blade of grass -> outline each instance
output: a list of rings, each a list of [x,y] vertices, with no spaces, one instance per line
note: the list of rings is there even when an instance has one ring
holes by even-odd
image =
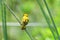
[[[18,18],[15,14],[6,3],[4,3],[7,8],[8,8],[11,13],[16,19],[19,23],[20,24],[21,24],[20,20]]]
[[[53,30],[51,25],[50,24],[49,18],[47,16],[44,11],[40,2],[38,1],[40,0],[36,0],[38,4],[41,9],[41,11],[42,11],[47,23],[53,35],[55,40],[56,40],[56,38]]]
[[[48,11],[50,17],[52,21],[53,25],[55,29],[54,32],[56,29],[56,32],[58,36],[59,39],[59,34],[57,30],[56,26],[51,13],[50,11],[47,3],[46,0],[43,0],[45,4]]]
[[[21,25],[22,25],[18,18],[17,18],[15,14],[6,3],[4,3],[11,13]],[[31,37],[31,36],[27,30],[24,31],[27,33],[31,40],[34,40],[32,38],[34,37]]]
[[[8,40],[7,34],[7,30],[6,21],[6,9],[5,4],[4,6],[2,2],[1,4],[3,5],[1,5],[2,9],[2,24],[3,30],[4,40]]]
[[[29,36],[31,39],[32,40],[34,40],[32,36],[30,34],[26,28],[25,31]]]

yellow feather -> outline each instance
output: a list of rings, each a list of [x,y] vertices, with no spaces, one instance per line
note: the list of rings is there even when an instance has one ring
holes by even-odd
[[[28,24],[29,20],[27,13],[26,15],[25,13],[22,19],[22,29],[21,27],[22,30],[26,29],[26,25]]]

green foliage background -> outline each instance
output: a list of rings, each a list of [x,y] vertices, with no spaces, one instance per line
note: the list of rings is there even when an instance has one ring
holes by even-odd
[[[44,26],[45,27],[41,26],[34,26],[36,27],[31,26],[27,27],[27,28],[29,32],[35,40],[54,40],[53,36],[49,28],[43,15],[40,8],[39,7],[39,6],[36,1],[37,0],[6,0],[6,2],[8,5],[15,13],[20,20],[21,21],[23,14],[26,13],[29,15],[29,21],[30,19],[29,23],[43,23],[41,24],[46,25],[46,27]],[[60,35],[60,0],[46,0],[50,9],[50,10],[52,13],[53,18],[57,27],[59,33]],[[11,27],[7,26],[8,34],[8,40],[30,40],[29,36],[23,31],[19,28],[21,27],[12,27],[14,26]],[[10,22],[17,22],[17,21],[11,13],[10,15],[11,12],[7,9],[6,8],[7,16],[6,14],[7,20],[5,21]],[[2,25],[0,28],[0,40],[1,40],[5,39],[3,38]],[[1,2],[0,4],[0,24],[2,21],[2,17],[1,6]],[[47,15],[48,16],[49,16],[46,8],[44,4],[45,3],[42,3],[42,5]],[[44,1],[39,0],[41,1],[39,2],[43,2]]]

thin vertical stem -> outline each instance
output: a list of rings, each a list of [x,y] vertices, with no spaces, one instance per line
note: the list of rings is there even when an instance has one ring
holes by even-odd
[[[4,40],[8,40],[7,35],[7,31],[6,20],[6,9],[5,4],[4,6],[2,2],[2,26],[3,28]]]
[[[6,3],[4,3],[7,8],[8,8],[11,13],[16,19],[19,23],[20,24],[21,24],[20,20],[18,18],[15,14]]]
[[[44,11],[40,2],[38,1],[40,0],[36,0],[38,4],[42,11],[47,23],[48,24],[51,31],[55,39],[56,40],[56,38],[52,29],[52,25],[51,27],[49,19]]]
[[[26,28],[25,31],[31,39],[32,40],[34,40],[32,36],[30,34]]]
[[[55,23],[52,16],[47,3],[46,0],[43,0],[45,4],[48,11],[50,17],[52,21],[54,27],[58,36],[59,39],[59,34],[56,27]]]

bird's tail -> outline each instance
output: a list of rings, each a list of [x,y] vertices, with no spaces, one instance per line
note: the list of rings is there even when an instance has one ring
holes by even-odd
[[[21,30],[25,30],[26,28],[26,26],[22,26]]]

